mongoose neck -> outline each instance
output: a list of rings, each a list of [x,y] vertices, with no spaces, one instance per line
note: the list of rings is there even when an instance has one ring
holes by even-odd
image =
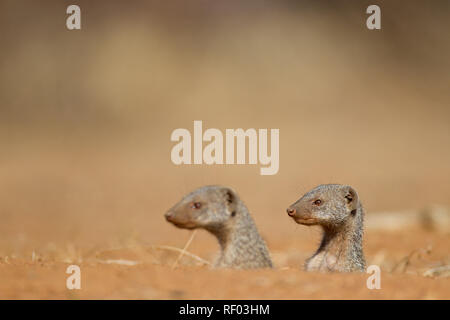
[[[242,241],[242,237],[249,233],[254,231],[257,232],[252,219],[248,210],[244,204],[240,202],[236,209],[235,215],[224,225],[219,228],[217,228],[212,232],[217,238],[223,253],[230,250],[237,245]]]
[[[246,206],[241,202],[236,208],[236,214],[224,225],[220,228],[210,230],[217,238],[221,248],[220,256],[216,264],[218,266],[229,266],[246,268],[261,267],[273,267],[266,247],[263,240],[260,236]]]
[[[354,218],[348,221],[342,225],[337,227],[323,227],[323,236],[320,247],[316,253],[312,258],[319,255],[323,260],[329,259],[334,267],[331,268],[345,271],[363,271],[365,267],[365,264],[362,245],[363,233],[363,223],[364,211],[361,204],[359,204]]]

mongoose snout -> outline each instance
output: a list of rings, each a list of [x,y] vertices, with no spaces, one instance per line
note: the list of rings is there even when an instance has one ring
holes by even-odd
[[[288,215],[294,219],[298,224],[310,225],[317,224],[317,220],[312,217],[309,211],[304,210],[300,210],[298,211],[296,207],[292,206],[290,206],[287,210]]]
[[[180,228],[191,229],[195,229],[195,224],[191,223],[186,213],[181,212],[176,212],[169,210],[165,215],[166,220],[171,223]]]
[[[273,266],[267,249],[265,243],[259,234],[247,208],[240,199],[235,191],[228,187],[216,186],[206,186],[197,189],[187,195],[165,214],[166,220],[180,228],[188,229],[203,228],[216,236],[221,248],[221,254],[214,266],[221,267],[228,267],[248,269],[251,268],[269,268]]]
[[[296,212],[295,208],[289,207],[288,209],[287,207],[287,211],[286,209],[288,215],[292,217],[294,217]]]
[[[365,266],[364,257],[362,247],[363,225],[363,220],[364,212],[358,195],[354,188],[350,186],[334,184],[321,185],[308,192],[292,205],[287,208],[287,214],[299,224],[311,226],[318,225],[322,227],[323,231],[323,237],[319,248],[315,254],[306,261],[306,270],[333,271],[363,271]]]

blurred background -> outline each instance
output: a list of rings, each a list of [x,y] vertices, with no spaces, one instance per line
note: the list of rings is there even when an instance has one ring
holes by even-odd
[[[46,1],[0,0],[0,255],[28,256],[33,252],[47,252],[56,246],[80,250],[131,242],[183,246],[189,235],[163,220],[163,213],[188,192],[204,184],[229,185],[236,189],[251,211],[262,234],[274,250],[294,245],[306,234],[311,243],[309,250],[315,247],[318,234],[289,220],[284,209],[310,189],[321,183],[351,184],[358,191],[369,216],[379,211],[419,210],[432,204],[450,206],[450,40],[450,3],[446,1],[375,1],[381,8],[381,30],[367,30],[365,9],[374,1],[177,1]],[[172,163],[170,134],[178,127],[193,131],[193,120],[202,120],[204,131],[208,128],[276,128],[280,129],[280,169],[276,176],[260,176],[259,165],[177,166]],[[81,6],[82,30],[69,31],[66,27],[66,9],[71,3]],[[214,252],[218,247],[211,237],[202,231],[192,245],[192,252]]]

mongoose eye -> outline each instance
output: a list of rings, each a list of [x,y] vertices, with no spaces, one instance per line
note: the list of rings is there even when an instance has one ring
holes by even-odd
[[[313,204],[318,206],[322,204],[322,200],[318,199],[314,201]]]
[[[201,203],[199,202],[194,202],[193,204],[192,202],[191,208],[193,209],[197,209],[201,208]]]

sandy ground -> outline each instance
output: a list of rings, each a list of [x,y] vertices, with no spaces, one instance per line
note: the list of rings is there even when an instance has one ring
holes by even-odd
[[[206,265],[186,255],[172,268],[179,253],[169,248],[183,248],[193,232],[175,228],[164,220],[163,213],[189,189],[202,184],[213,183],[192,173],[190,182],[183,181],[183,188],[175,187],[176,191],[170,192],[173,184],[169,183],[158,189],[153,184],[163,178],[149,178],[156,173],[137,165],[142,157],[130,158],[131,150],[125,157],[132,165],[125,165],[116,157],[103,166],[87,155],[78,151],[69,155],[81,161],[51,153],[52,165],[48,167],[39,161],[38,170],[29,157],[21,164],[17,158],[11,163],[4,162],[4,168],[21,165],[22,170],[3,172],[2,216],[0,250],[0,298],[5,299],[266,299],[450,299],[449,278],[423,276],[424,272],[432,268],[450,264],[448,230],[429,230],[414,224],[385,229],[367,227],[364,244],[367,263],[381,266],[381,290],[369,290],[366,285],[368,274],[330,274],[308,273],[302,271],[303,261],[313,253],[320,239],[320,230],[297,225],[286,216],[285,207],[299,197],[303,188],[260,188],[261,196],[251,191],[254,185],[244,181],[254,174],[254,166],[246,170],[247,176],[221,176],[219,172],[214,179],[230,185],[227,181],[233,180],[241,188],[235,186],[250,209],[259,228],[270,249],[275,266],[273,270],[244,271],[230,270],[212,270]],[[200,229],[195,235],[187,251],[207,261],[213,261],[219,248],[214,237]],[[365,189],[364,181],[359,180],[361,199],[366,200],[367,217],[377,215],[377,210],[388,210],[390,199],[382,203],[383,189],[371,197]],[[68,290],[66,286],[66,268],[73,263],[81,267],[82,290]],[[397,197],[402,198],[403,192],[414,194],[405,184],[404,191],[398,190]],[[82,162],[84,157],[89,158],[86,167]],[[99,151],[92,151],[91,157]],[[163,173],[171,170],[159,170]]]
[[[210,299],[449,299],[449,278],[425,278],[422,273],[433,266],[448,263],[448,236],[416,232],[416,236],[410,247],[420,247],[424,242],[433,247],[429,253],[424,253],[419,257],[413,257],[409,265],[405,268],[397,257],[404,257],[408,255],[407,251],[391,245],[402,241],[408,234],[368,234],[368,239],[371,243],[366,250],[369,263],[378,263],[382,266],[381,290],[369,290],[366,285],[368,274],[330,274],[306,273],[300,269],[303,259],[308,253],[307,246],[269,243],[273,251],[273,256],[276,266],[274,270],[245,271],[229,270],[212,270],[205,266],[196,266],[191,258],[182,258],[176,268],[171,269],[177,254],[166,250],[142,246],[97,253],[97,258],[87,256],[80,264],[75,261],[81,268],[82,280],[82,290],[66,290],[66,269],[70,263],[39,257],[27,259],[2,258],[0,265],[1,279],[1,299],[16,299]],[[133,266],[118,265],[105,263],[118,263],[140,262]],[[398,270],[391,272],[392,268],[399,264]],[[195,251],[203,251],[197,245]]]

